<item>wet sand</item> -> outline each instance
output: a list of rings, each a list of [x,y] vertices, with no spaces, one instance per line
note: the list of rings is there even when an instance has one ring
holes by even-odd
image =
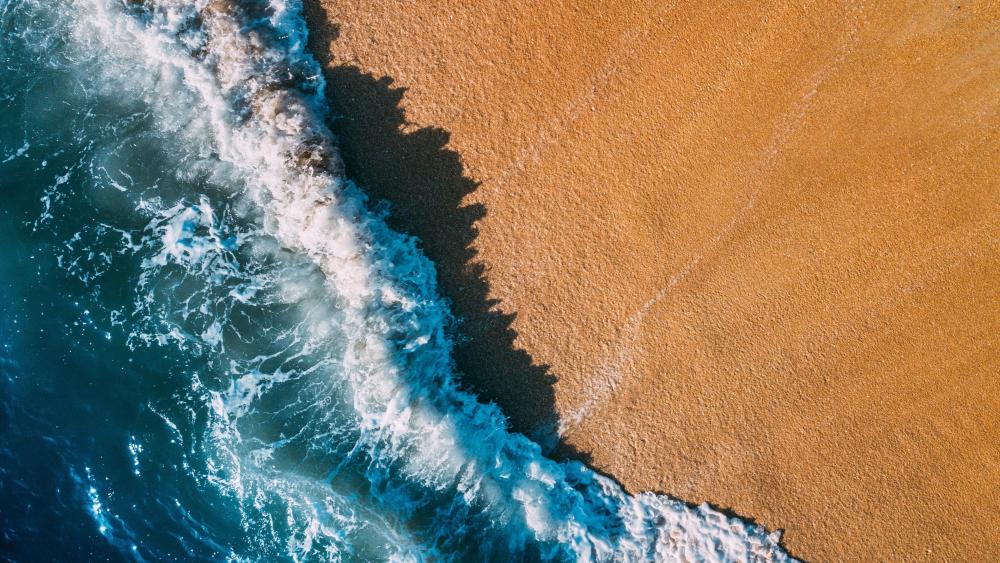
[[[442,290],[464,321],[456,360],[469,386],[506,410],[513,427],[617,477],[628,489],[664,491],[691,502],[708,501],[786,532],[785,543],[795,555],[811,560],[999,560],[996,514],[1000,511],[1000,22],[1000,6],[986,2],[783,3],[626,2],[380,2],[307,0],[314,50],[327,66],[331,102],[349,173],[376,198],[391,202],[393,225],[418,236],[438,266]]]

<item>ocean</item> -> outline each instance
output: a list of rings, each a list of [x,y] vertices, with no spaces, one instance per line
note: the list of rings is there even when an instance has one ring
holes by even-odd
[[[627,494],[617,483],[580,463],[550,461],[535,442],[508,430],[503,413],[459,388],[451,359],[451,314],[436,290],[435,270],[412,238],[387,228],[384,214],[346,177],[327,120],[322,70],[305,48],[307,32],[297,0],[0,0],[0,442],[0,552],[5,561],[671,561],[787,561],[779,534],[732,516],[651,493]]]

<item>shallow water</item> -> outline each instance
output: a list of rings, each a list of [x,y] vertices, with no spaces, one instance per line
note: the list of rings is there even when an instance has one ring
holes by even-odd
[[[323,77],[304,47],[306,34],[297,1],[149,0],[145,2],[4,0],[0,5],[0,208],[0,288],[0,426],[0,496],[4,558],[11,560],[550,560],[786,560],[777,535],[741,520],[651,494],[627,495],[614,482],[577,463],[554,463],[528,438],[508,432],[501,412],[458,389],[453,378],[448,310],[437,295],[433,268],[410,239],[388,229],[357,188],[340,176],[341,162],[324,123]]]

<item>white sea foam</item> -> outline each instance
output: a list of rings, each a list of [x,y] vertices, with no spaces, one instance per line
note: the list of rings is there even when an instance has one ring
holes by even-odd
[[[203,170],[242,195],[259,219],[261,238],[270,237],[281,248],[307,260],[322,274],[321,282],[288,278],[276,282],[286,294],[312,293],[330,315],[315,315],[296,327],[298,343],[341,337],[340,353],[321,366],[351,407],[353,455],[368,459],[366,476],[384,514],[364,517],[383,520],[379,533],[397,546],[392,559],[449,558],[439,548],[461,533],[467,514],[482,514],[477,524],[491,526],[513,553],[534,545],[542,558],[590,561],[686,560],[699,561],[789,561],[777,534],[704,506],[694,507],[651,493],[628,495],[613,481],[576,462],[557,463],[544,457],[537,443],[507,431],[504,417],[494,406],[481,404],[457,387],[446,328],[450,314],[437,294],[434,268],[410,238],[394,232],[366,206],[364,195],[341,175],[342,165],[324,120],[323,79],[317,64],[305,50],[306,32],[298,1],[154,0],[127,3],[105,0],[75,0],[84,16],[76,30],[76,40],[102,50],[109,81],[128,92],[142,94],[157,112],[163,130],[189,144],[188,150],[200,156]],[[239,422],[269,387],[289,380],[287,371],[265,370],[236,374],[227,389],[205,390],[212,414],[211,440],[220,450],[209,462],[209,479],[254,506],[263,505],[258,492],[267,488],[284,496],[288,504],[289,556],[338,558],[336,550],[314,553],[317,537],[347,540],[344,531],[358,525],[351,500],[334,496],[323,482],[292,474],[252,474],[253,467],[273,458],[275,444],[253,448],[251,464],[241,458]],[[234,254],[250,239],[226,230],[208,198],[164,209],[150,207],[151,222],[144,243],[157,249],[145,265],[152,271],[179,266],[191,274],[236,281],[227,295],[240,302],[249,300],[267,282],[244,272]],[[443,499],[433,518],[441,522],[430,546],[398,524],[420,508],[407,501],[416,489]],[[216,317],[195,334],[172,329],[161,337],[211,349],[226,343],[224,322]]]

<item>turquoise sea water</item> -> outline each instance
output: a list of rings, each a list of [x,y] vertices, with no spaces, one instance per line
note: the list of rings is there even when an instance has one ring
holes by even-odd
[[[322,75],[305,48],[306,30],[295,0],[0,0],[0,430],[0,553],[9,561],[153,560],[312,561],[369,560],[787,560],[776,535],[739,519],[651,494],[626,495],[617,484],[578,463],[553,463],[530,440],[507,431],[503,414],[457,388],[453,376],[448,309],[436,293],[434,270],[410,238],[391,231],[368,206],[362,191],[341,177],[339,156],[325,124]]]

